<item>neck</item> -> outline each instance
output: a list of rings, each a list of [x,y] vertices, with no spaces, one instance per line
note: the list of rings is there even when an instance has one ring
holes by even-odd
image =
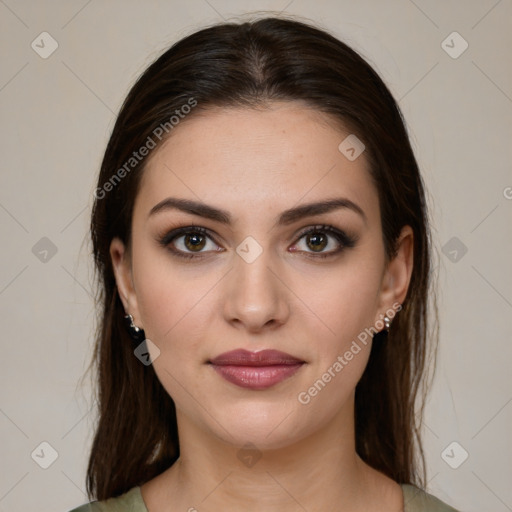
[[[255,446],[240,449],[204,432],[185,418],[178,415],[178,424],[180,428],[180,459],[163,474],[165,485],[160,499],[178,510],[267,511],[326,510],[363,510],[368,501],[368,490],[374,480],[375,471],[365,464],[356,453],[353,414],[347,415],[345,410],[341,412],[323,429],[281,448],[261,451]],[[353,412],[353,401],[346,407]]]

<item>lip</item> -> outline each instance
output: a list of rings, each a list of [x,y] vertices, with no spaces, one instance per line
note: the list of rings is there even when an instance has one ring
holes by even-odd
[[[224,353],[209,361],[208,362],[224,379],[240,387],[252,389],[266,389],[279,383],[295,374],[302,366],[306,362],[288,354],[275,350],[264,350],[257,352],[252,352],[241,349],[236,350]]]

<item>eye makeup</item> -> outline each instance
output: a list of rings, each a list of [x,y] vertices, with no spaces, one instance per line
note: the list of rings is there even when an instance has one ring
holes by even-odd
[[[216,252],[224,252],[223,248],[203,251],[205,245],[202,241],[207,240],[211,241],[218,246],[215,235],[208,229],[201,226],[193,225],[174,228],[157,238],[158,243],[169,251],[174,256],[187,259],[202,259]],[[344,231],[327,224],[321,224],[308,227],[303,230],[297,235],[297,239],[292,248],[305,237],[306,239],[327,240],[332,239],[338,244],[336,249],[324,252],[297,250],[295,247],[292,252],[302,254],[309,258],[326,258],[333,257],[348,249],[352,248],[357,244],[358,237],[348,234]],[[176,241],[183,238],[184,249],[176,248]],[[194,246],[201,249],[197,251],[191,250]],[[188,250],[185,248],[192,243]]]

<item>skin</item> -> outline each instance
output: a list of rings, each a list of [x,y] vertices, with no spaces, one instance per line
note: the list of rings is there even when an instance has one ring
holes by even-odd
[[[377,191],[368,174],[364,154],[351,162],[337,148],[346,135],[326,116],[298,102],[274,102],[265,110],[215,109],[188,118],[173,130],[168,140],[150,156],[134,206],[131,247],[126,248],[118,238],[112,241],[111,252],[118,288],[124,307],[161,353],[152,361],[157,377],[176,403],[181,455],[172,467],[140,488],[149,512],[194,510],[203,511],[275,511],[376,510],[397,512],[403,510],[403,494],[397,483],[365,464],[355,452],[354,413],[354,391],[367,363],[372,340],[305,406],[297,398],[299,393],[308,390],[366,328],[372,326],[406,296],[413,264],[411,227],[403,227],[396,257],[388,263],[385,256]],[[224,380],[206,362],[217,355],[240,347],[254,352],[269,348],[284,351],[306,362],[293,376],[266,390],[244,389]],[[323,223],[358,237],[354,246],[326,259],[315,257],[315,246],[301,230]],[[273,226],[279,213],[301,204],[343,196],[363,208],[366,219],[348,207],[302,219],[287,226]],[[207,228],[212,236],[200,237],[199,260],[176,257],[157,240],[176,227],[195,226]],[[229,211],[234,220],[231,226],[172,208],[149,216],[151,208],[169,196],[195,200]],[[236,248],[250,235],[263,251],[251,264],[237,254]],[[245,443],[252,443],[260,459],[250,466],[243,463]],[[327,239],[319,252],[335,252],[340,243],[329,232],[321,231]],[[182,234],[174,240],[174,248],[198,255]]]

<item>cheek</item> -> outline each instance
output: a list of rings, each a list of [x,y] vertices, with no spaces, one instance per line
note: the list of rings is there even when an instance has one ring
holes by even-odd
[[[295,315],[301,319],[298,332],[306,333],[306,341],[310,348],[311,359],[314,363],[308,370],[307,377],[302,384],[299,402],[304,405],[303,413],[310,414],[319,422],[324,421],[341,408],[347,401],[365,370],[371,350],[372,334],[371,328],[375,317],[380,279],[380,267],[361,258],[346,265],[342,265],[327,272],[308,273],[308,279],[294,281],[301,285],[293,290],[304,300],[303,308]]]
[[[197,403],[209,403],[208,397],[203,397],[202,367],[207,355],[205,343],[210,338],[207,326],[211,324],[210,317],[214,308],[210,302],[213,296],[209,291],[216,282],[203,276],[200,280],[176,271],[169,271],[157,272],[158,265],[153,265],[151,269],[144,273],[145,279],[137,292],[140,313],[144,323],[146,336],[159,348],[158,357],[154,358],[152,353],[153,368],[161,384],[180,410],[185,410],[188,417],[200,417],[200,408]]]
[[[158,346],[161,355],[155,362],[155,368],[164,364],[169,371],[179,372],[183,365],[199,365],[203,362],[205,334],[211,324],[211,316],[218,312],[211,302],[215,299],[215,285],[222,277],[223,273],[217,269],[199,272],[183,264],[177,264],[165,251],[145,249],[133,255],[134,283],[137,295],[138,310],[144,325],[146,337]]]
[[[372,326],[377,308],[378,298],[380,270],[376,265],[365,265],[362,258],[358,261],[326,270],[310,271],[301,278],[294,278],[294,292],[300,299],[299,306],[301,310],[297,312],[301,319],[300,322],[308,322],[307,333],[316,333],[317,358],[323,359],[327,356],[332,358],[333,353],[342,351],[367,328]]]

